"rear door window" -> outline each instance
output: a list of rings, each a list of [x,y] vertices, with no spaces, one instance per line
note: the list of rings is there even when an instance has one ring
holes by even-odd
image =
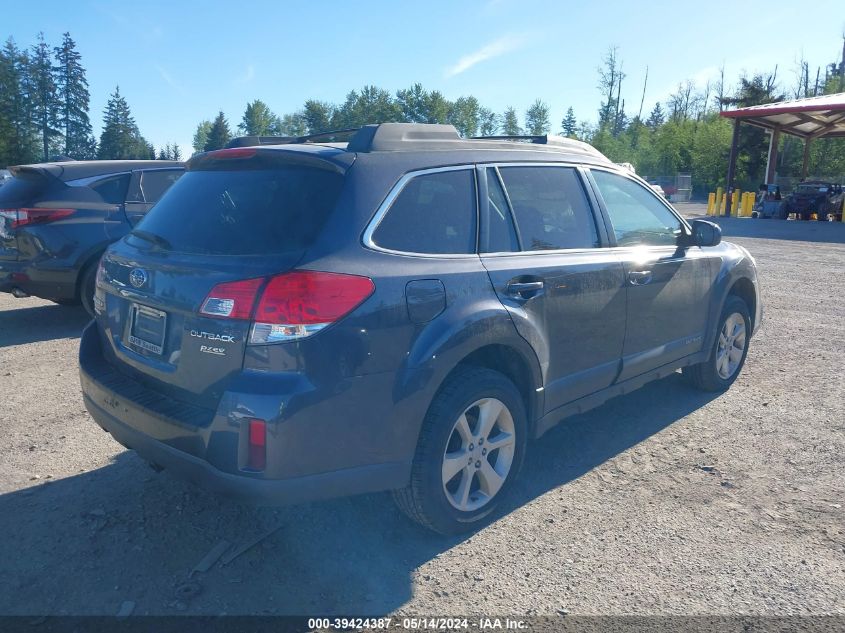
[[[487,168],[486,173],[488,196],[488,206],[485,221],[482,225],[481,246],[480,251],[485,253],[508,252],[519,251],[519,245],[509,205],[495,168]]]
[[[101,179],[89,185],[89,188],[97,192],[104,201],[109,204],[123,204],[125,201],[131,174],[120,174]]]
[[[155,204],[162,196],[179,178],[183,174],[183,170],[150,170],[141,173],[140,187],[145,202],[149,204]]]
[[[177,252],[222,255],[245,255],[276,254],[307,248],[315,238],[335,204],[343,183],[343,176],[337,172],[311,167],[287,166],[273,169],[210,170],[189,171],[179,178],[164,197],[147,214],[137,227],[138,232],[155,235],[160,243]],[[133,242],[144,238],[132,237]]]
[[[380,247],[401,252],[425,254],[465,254],[476,253],[476,218],[477,212],[474,171],[470,168],[421,174],[413,177],[406,183],[373,233],[373,242]]]
[[[511,204],[524,251],[594,248],[600,245],[594,218],[581,182],[574,168],[550,166],[518,166],[499,168]]]

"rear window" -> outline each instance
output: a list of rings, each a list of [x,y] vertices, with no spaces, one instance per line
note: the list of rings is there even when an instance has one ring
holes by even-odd
[[[403,252],[425,254],[466,254],[475,252],[476,236],[476,203],[473,171],[468,169],[437,172],[415,176],[403,188],[373,234],[373,242],[380,247]]]
[[[100,195],[104,202],[111,204],[123,204],[125,200],[130,178],[130,174],[117,174],[119,175],[110,176],[97,181],[88,186]]]
[[[183,170],[154,170],[142,172],[140,178],[140,187],[143,193],[144,201],[148,203],[156,203],[162,196],[179,178],[183,174]]]
[[[181,176],[138,225],[139,232],[156,235],[171,250],[188,253],[226,255],[274,254],[307,248],[315,238],[335,204],[343,182],[343,176],[335,172],[308,167],[291,166],[278,169],[190,171]],[[142,238],[132,237],[133,242]]]

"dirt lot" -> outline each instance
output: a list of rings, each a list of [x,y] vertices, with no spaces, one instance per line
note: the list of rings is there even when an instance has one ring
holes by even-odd
[[[151,469],[94,425],[81,403],[76,370],[78,335],[86,320],[81,310],[0,295],[0,570],[0,614],[115,614],[126,600],[134,603],[134,614],[306,613],[527,614],[845,614],[845,371],[845,225],[746,220],[723,220],[726,236],[749,248],[760,264],[765,304],[765,327],[752,344],[745,371],[729,393],[715,397],[690,390],[677,374],[563,424],[533,445],[511,511],[469,539],[440,539],[412,525],[397,512],[386,494],[279,509],[253,509],[220,500]],[[278,530],[228,565],[217,565],[185,585],[192,568],[221,540],[241,545],[277,526]]]

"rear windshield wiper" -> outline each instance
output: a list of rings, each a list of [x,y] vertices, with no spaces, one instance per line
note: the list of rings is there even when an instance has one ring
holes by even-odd
[[[170,242],[166,239],[160,236],[150,232],[142,230],[133,230],[130,235],[140,238],[153,244],[162,249],[168,250],[172,249]]]

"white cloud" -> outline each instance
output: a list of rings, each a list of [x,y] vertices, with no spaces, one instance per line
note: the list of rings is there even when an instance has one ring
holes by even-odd
[[[244,84],[252,81],[255,77],[255,69],[253,65],[249,64],[246,68],[243,74],[235,80],[235,84]]]
[[[180,94],[184,96],[185,91],[182,85],[175,80],[169,73],[166,69],[156,64],[156,69],[163,80],[166,83],[172,88]]]
[[[451,77],[457,75],[466,71],[478,64],[485,61],[513,51],[523,46],[526,40],[525,36],[506,35],[495,40],[489,43],[477,50],[460,58],[457,63],[450,67],[445,72],[445,77]]]

